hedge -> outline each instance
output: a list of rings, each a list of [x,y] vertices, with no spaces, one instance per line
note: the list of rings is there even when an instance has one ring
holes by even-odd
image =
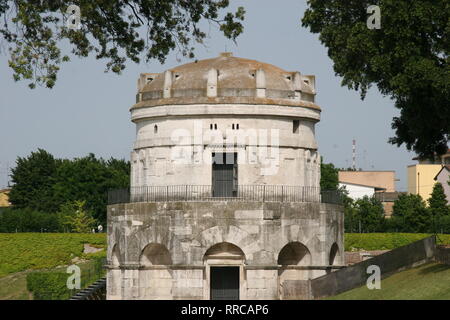
[[[69,274],[61,272],[32,272],[27,275],[27,290],[33,293],[34,300],[67,300],[71,295],[72,291],[68,289],[66,284]]]
[[[67,282],[68,278],[71,274],[65,272],[65,269],[57,269],[59,270],[47,271],[38,271],[32,272],[27,275],[27,290],[33,293],[34,300],[66,300],[75,294],[77,290],[67,288]],[[81,270],[81,288],[85,288],[105,275],[105,271],[103,267],[105,260],[104,258],[96,258],[88,263],[80,265],[79,266]]]

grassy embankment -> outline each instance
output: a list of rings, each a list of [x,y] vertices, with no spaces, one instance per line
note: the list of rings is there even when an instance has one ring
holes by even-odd
[[[424,265],[397,273],[382,280],[380,290],[370,290],[365,286],[350,290],[327,299],[334,300],[414,300],[418,299],[429,300],[450,300],[450,266],[433,263]],[[345,251],[372,250],[388,250],[403,246],[429,236],[429,234],[386,233],[385,233],[375,233],[371,234],[345,234]],[[438,235],[438,244],[450,245],[450,235]]]
[[[102,248],[106,248],[106,234],[74,234],[68,233],[64,234],[42,233],[13,233],[9,234],[0,234],[0,300],[7,299],[20,299],[27,300],[32,298],[31,294],[27,291],[26,278],[28,273],[33,270],[40,270],[45,269],[58,270],[58,267],[66,266],[73,263],[73,259],[78,258],[78,262],[83,274],[83,270],[88,270],[91,266],[89,259],[96,257],[106,256],[105,250],[95,253],[87,254],[83,253],[85,243],[89,244],[94,247]]]
[[[397,248],[422,239],[430,236],[430,234],[397,233],[346,233],[344,239],[345,251],[374,250],[389,250]],[[450,234],[438,234],[438,244],[443,244],[450,245]]]
[[[350,290],[327,299],[332,300],[450,300],[450,266],[441,264],[429,263],[424,265],[406,270],[392,275],[386,278],[381,281],[381,289],[370,290],[365,286]]]

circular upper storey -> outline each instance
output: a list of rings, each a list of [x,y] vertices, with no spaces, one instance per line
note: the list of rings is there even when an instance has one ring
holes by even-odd
[[[311,75],[302,75],[298,72],[289,72],[270,64],[252,60],[235,57],[230,53],[222,53],[219,57],[197,61],[176,67],[161,73],[143,73],[138,80],[138,91],[136,104],[132,107],[132,111],[144,107],[172,105],[207,104],[239,104],[295,106],[321,110],[314,102],[315,98],[315,77]]]

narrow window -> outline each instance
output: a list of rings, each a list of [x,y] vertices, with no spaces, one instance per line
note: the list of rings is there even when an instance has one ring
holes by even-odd
[[[299,120],[293,120],[293,133],[298,134],[299,132],[299,124],[300,124]]]
[[[236,129],[235,128],[235,124],[232,124],[232,130]]]
[[[217,124],[215,124],[214,127],[215,130],[217,130]]]
[[[213,128],[213,124],[210,124],[210,130],[214,129]]]
[[[154,127],[154,132],[155,134],[158,133],[158,127],[156,124]]]
[[[237,130],[239,130],[239,124],[237,124],[236,127]]]

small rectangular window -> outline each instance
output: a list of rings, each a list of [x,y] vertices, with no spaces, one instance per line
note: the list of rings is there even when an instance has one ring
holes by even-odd
[[[299,129],[300,121],[298,120],[293,120],[293,133],[297,134],[299,133]]]

